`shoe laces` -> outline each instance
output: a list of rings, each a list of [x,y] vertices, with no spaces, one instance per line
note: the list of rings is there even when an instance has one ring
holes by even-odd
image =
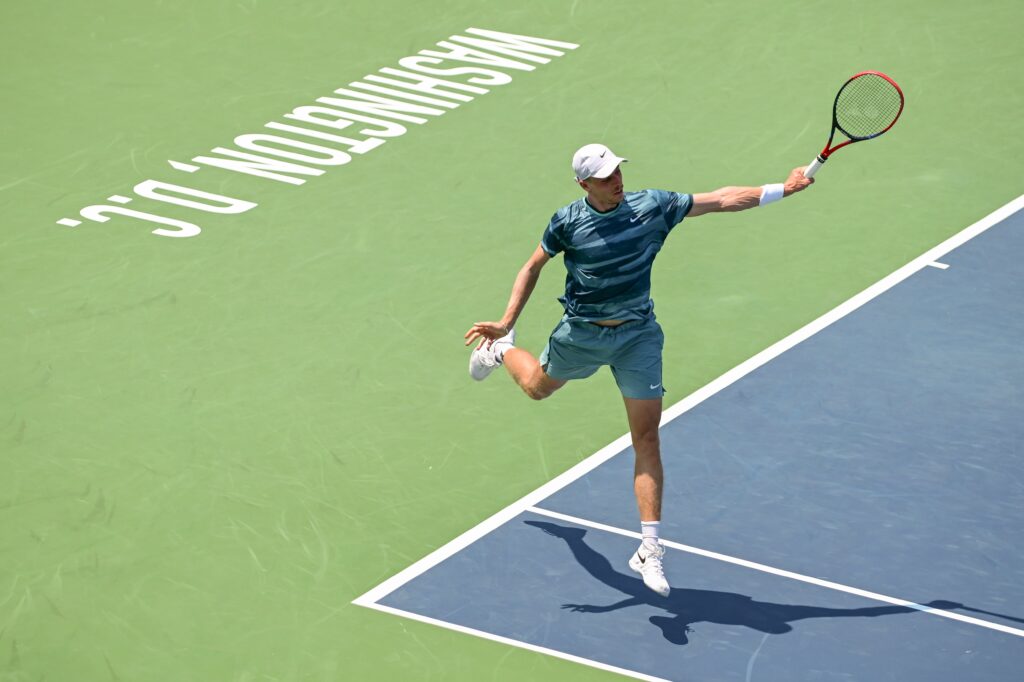
[[[662,571],[662,558],[666,552],[664,546],[659,543],[653,547],[645,543],[642,548],[646,550],[643,565],[645,570],[648,569]]]

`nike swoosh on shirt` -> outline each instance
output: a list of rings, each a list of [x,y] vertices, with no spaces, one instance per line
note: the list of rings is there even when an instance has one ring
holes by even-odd
[[[642,217],[638,215],[637,217],[631,218],[629,222],[634,223],[640,219]]]
[[[661,386],[661,383],[660,383],[653,385],[649,385],[649,389],[653,390],[654,389],[659,388],[657,387]]]

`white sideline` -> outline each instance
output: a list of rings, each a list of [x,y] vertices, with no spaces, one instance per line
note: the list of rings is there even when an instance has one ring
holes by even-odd
[[[908,608],[938,616],[967,623],[1024,638],[1024,630],[1019,629],[906,600],[895,598],[838,583],[793,572],[668,540],[661,538],[661,542],[666,547],[759,571],[878,601]],[[641,540],[642,536],[638,533],[560,513],[531,506],[527,511],[602,531],[630,537]]]
[[[540,646],[440,620],[388,606],[374,603],[364,605],[369,608],[423,622],[466,634],[567,660],[591,667],[620,674],[629,677],[650,682],[671,682],[665,679],[647,675],[634,671],[618,667]]]

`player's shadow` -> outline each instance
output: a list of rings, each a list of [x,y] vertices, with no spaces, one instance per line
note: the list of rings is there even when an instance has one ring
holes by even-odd
[[[917,609],[900,606],[884,606],[844,609],[757,601],[746,595],[717,591],[674,587],[668,597],[662,597],[646,588],[639,576],[622,573],[614,569],[609,561],[585,542],[586,530],[547,522],[524,521],[528,524],[565,541],[577,561],[597,580],[625,594],[627,598],[609,605],[565,604],[561,608],[583,613],[603,613],[644,604],[663,609],[673,616],[651,616],[648,621],[660,628],[665,639],[677,645],[687,644],[692,624],[703,622],[744,626],[766,634],[782,634],[792,631],[792,622],[812,618],[873,617],[912,613]],[[959,608],[961,604],[945,601],[932,601],[927,606],[944,609]]]

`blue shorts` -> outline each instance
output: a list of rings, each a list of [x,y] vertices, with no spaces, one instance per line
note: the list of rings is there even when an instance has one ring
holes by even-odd
[[[550,377],[561,380],[581,379],[591,376],[603,365],[609,365],[622,395],[628,398],[643,399],[661,398],[665,392],[662,381],[662,355],[664,336],[660,326],[653,317],[645,320],[628,321],[616,327],[604,327],[587,322],[563,317],[552,333],[540,357],[540,364]]]

